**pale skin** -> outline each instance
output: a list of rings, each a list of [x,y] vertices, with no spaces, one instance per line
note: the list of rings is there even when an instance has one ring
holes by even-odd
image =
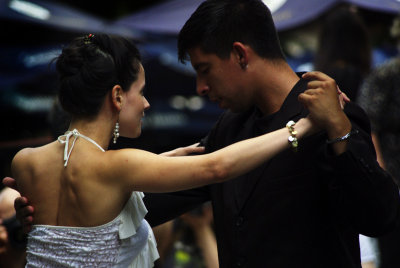
[[[63,154],[64,146],[56,141],[41,147],[22,149],[15,157],[12,163],[12,172],[22,195],[26,197],[35,208],[34,224],[41,224],[63,226],[97,226],[108,222],[117,216],[127,201],[132,191],[159,192],[177,191],[225,181],[249,171],[290,146],[287,141],[288,131],[285,127],[277,131],[255,138],[237,143],[210,154],[195,156],[167,157],[140,150],[130,149],[117,150],[102,152],[97,147],[83,139],[78,139],[73,150],[67,167],[63,166]],[[115,122],[119,118],[121,135],[131,137],[140,135],[140,121],[149,104],[142,94],[145,82],[142,68],[138,80],[133,83],[129,91],[125,93],[117,84],[107,95],[98,115],[92,119],[73,119],[70,130],[75,128],[98,143],[102,148],[107,148]],[[302,119],[296,125],[299,138],[311,132],[313,125],[309,119]]]

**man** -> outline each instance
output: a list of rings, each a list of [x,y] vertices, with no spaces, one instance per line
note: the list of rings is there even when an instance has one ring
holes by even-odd
[[[160,200],[155,206],[166,204],[165,210],[155,209],[154,203],[147,203],[150,219],[154,221],[163,218],[162,212],[168,214],[177,206],[169,207],[172,202],[189,204],[198,203],[202,199],[212,199],[214,212],[220,267],[360,267],[358,233],[375,236],[386,232],[393,228],[399,214],[399,201],[397,188],[389,176],[377,164],[370,137],[369,123],[363,111],[350,102],[345,109],[347,115],[340,113],[334,116],[322,115],[330,118],[323,127],[327,132],[300,142],[298,152],[286,151],[256,170],[232,181],[181,194],[181,199],[171,194],[171,203]],[[315,84],[299,78],[286,62],[282,53],[270,11],[261,1],[253,0],[227,1],[207,1],[202,3],[182,28],[178,40],[178,53],[181,61],[188,55],[197,75],[197,92],[201,95],[207,95],[222,107],[231,110],[224,113],[204,141],[207,152],[213,151],[237,141],[271,131],[283,126],[290,120],[296,120],[307,115],[307,110],[298,103],[298,95],[308,88],[314,88]],[[316,79],[313,73],[304,78]],[[327,144],[326,139],[336,142]]]
[[[218,248],[220,267],[360,267],[358,233],[373,236],[383,234],[394,227],[399,216],[399,200],[397,188],[389,176],[377,164],[371,140],[368,120],[362,110],[350,102],[345,109],[346,114],[332,106],[327,106],[321,117],[325,123],[319,126],[326,131],[300,141],[297,151],[287,150],[255,170],[232,181],[183,192],[167,194],[146,194],[145,201],[149,212],[146,218],[153,226],[176,216],[208,200],[212,201]],[[221,107],[229,110],[224,113],[203,142],[208,153],[238,141],[280,128],[290,120],[296,121],[320,104],[309,94],[300,94],[305,91],[321,94],[328,92],[321,89],[337,87],[333,80],[318,72],[308,73],[301,79],[287,64],[282,53],[270,11],[260,0],[210,0],[201,4],[182,28],[178,38],[179,59],[184,60],[188,54],[191,62],[197,73],[197,90],[200,95],[208,95],[211,100],[218,102]],[[298,102],[298,98],[307,108]]]

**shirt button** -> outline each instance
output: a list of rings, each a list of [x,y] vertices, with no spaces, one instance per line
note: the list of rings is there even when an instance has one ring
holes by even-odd
[[[236,267],[243,267],[244,265],[245,259],[243,258],[238,258],[236,261]]]
[[[238,217],[236,222],[236,226],[238,227],[242,225],[244,221],[244,218],[242,217]]]

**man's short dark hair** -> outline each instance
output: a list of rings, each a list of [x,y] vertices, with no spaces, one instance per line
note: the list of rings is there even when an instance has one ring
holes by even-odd
[[[183,63],[187,58],[187,53],[189,49],[199,46],[205,53],[213,53],[222,58],[228,58],[232,49],[232,43],[238,41],[250,46],[261,57],[272,60],[284,58],[270,10],[265,5],[261,0],[207,0],[200,5],[185,24],[181,30],[178,37],[178,58]]]

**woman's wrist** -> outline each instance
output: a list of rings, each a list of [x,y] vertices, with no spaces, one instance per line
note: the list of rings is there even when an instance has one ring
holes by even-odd
[[[295,129],[297,130],[297,137],[300,138],[307,136],[311,134],[313,128],[313,124],[311,120],[308,118],[301,118],[300,121],[299,119],[295,125]]]
[[[299,145],[299,139],[305,136],[310,135],[313,125],[310,119],[306,118],[302,118],[297,122],[293,122],[295,121],[291,120],[287,122],[286,127],[288,131],[288,142],[294,152],[297,152]]]

